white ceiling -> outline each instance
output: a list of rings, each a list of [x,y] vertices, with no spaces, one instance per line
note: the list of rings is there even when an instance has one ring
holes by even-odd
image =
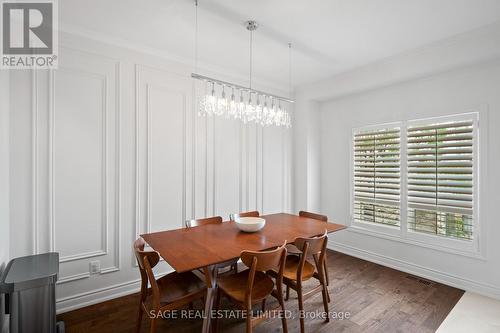
[[[254,35],[254,78],[287,87],[288,82],[288,41],[293,42],[293,86],[303,85],[389,57],[418,48],[449,37],[485,26],[500,20],[500,0],[286,0],[199,0],[199,63],[218,66],[237,76],[248,74],[249,42],[248,32],[243,28],[243,20],[256,19],[261,25]],[[133,44],[155,49],[192,62],[194,46],[194,5],[192,0],[59,0],[59,16],[63,29],[89,32],[97,37],[125,40]]]

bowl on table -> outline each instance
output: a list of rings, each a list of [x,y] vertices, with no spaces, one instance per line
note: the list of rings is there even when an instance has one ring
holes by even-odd
[[[265,219],[258,217],[242,217],[235,219],[235,221],[234,221],[236,225],[241,231],[246,232],[255,232],[261,230],[265,225]]]

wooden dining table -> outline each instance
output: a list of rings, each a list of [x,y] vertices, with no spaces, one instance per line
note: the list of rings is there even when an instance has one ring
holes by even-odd
[[[202,332],[208,333],[210,329],[210,319],[217,283],[217,264],[241,257],[240,253],[245,250],[260,251],[283,245],[285,241],[291,244],[297,237],[312,237],[324,234],[325,230],[330,233],[342,230],[345,226],[290,214],[280,213],[260,216],[266,220],[266,226],[258,232],[248,233],[239,231],[235,223],[230,221],[219,224],[212,224],[194,227],[150,233],[141,235],[151,248],[158,252],[163,259],[175,270],[180,273],[200,269],[204,270],[207,287],[207,293],[204,316],[203,328]]]

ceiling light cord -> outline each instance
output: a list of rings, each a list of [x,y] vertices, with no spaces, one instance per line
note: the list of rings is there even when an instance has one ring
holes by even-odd
[[[198,0],[196,0],[194,1],[195,5],[195,27],[194,46],[194,66],[195,72],[198,72]]]
[[[290,42],[288,43],[289,55],[289,88],[290,98],[292,98],[292,61],[292,43]]]
[[[250,30],[250,41],[249,60],[249,88],[252,89],[252,72],[253,54],[253,32],[254,31]]]

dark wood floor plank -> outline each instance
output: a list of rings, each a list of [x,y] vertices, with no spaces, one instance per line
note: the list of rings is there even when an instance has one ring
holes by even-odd
[[[330,312],[350,312],[350,319],[332,320],[328,323],[319,318],[306,320],[306,331],[323,333],[332,332],[369,332],[380,333],[384,332],[425,333],[434,332],[463,294],[461,290],[423,279],[392,269],[333,251],[329,251],[327,258],[331,283],[329,289],[331,295]],[[57,319],[65,321],[67,333],[75,333],[134,332],[138,300],[138,294],[134,294],[59,315]],[[202,319],[176,319],[174,320],[161,320],[158,326],[158,332],[188,333],[201,331]],[[220,332],[229,333],[238,333],[244,331],[245,324],[243,320],[228,318],[219,321]],[[254,333],[281,333],[281,321],[278,317],[265,321],[256,327]],[[305,310],[309,312],[322,311],[322,295],[318,294],[304,301]],[[286,309],[297,315],[298,309],[296,292],[291,291],[290,300],[285,303]],[[299,332],[298,318],[288,319],[289,332]],[[149,321],[144,318],[141,332],[149,332]],[[306,290],[314,286],[316,281],[312,279],[306,283]],[[271,308],[276,305],[274,300],[269,299],[267,307]],[[230,309],[230,304],[223,300],[222,309]],[[199,301],[194,307],[199,310],[203,307]]]

